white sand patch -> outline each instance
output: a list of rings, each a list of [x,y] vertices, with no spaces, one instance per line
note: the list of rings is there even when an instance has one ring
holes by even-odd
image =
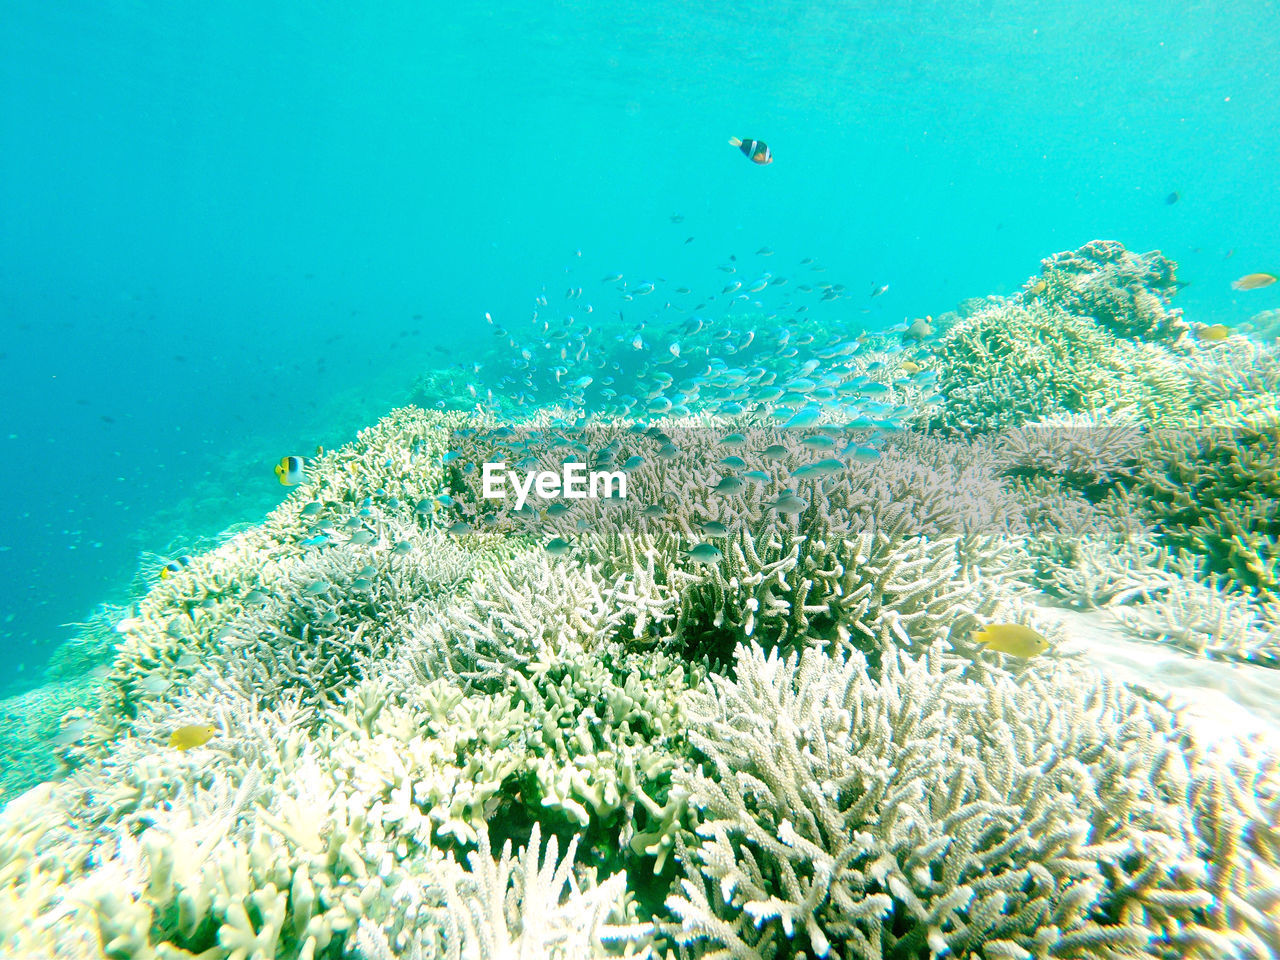
[[[1081,611],[1045,606],[1037,612],[1061,622],[1067,639],[1058,648],[1066,655],[1076,653],[1112,677],[1170,698],[1170,705],[1201,742],[1211,743],[1241,742],[1255,738],[1272,747],[1275,754],[1280,756],[1280,670],[1256,665],[1204,659],[1169,644],[1138,641],[1107,610]]]

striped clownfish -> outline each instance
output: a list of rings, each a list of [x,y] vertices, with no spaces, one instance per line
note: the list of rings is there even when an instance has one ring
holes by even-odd
[[[298,456],[284,456],[274,468],[276,474],[281,484],[287,486],[297,485],[305,479],[303,458]]]
[[[755,163],[761,165],[768,165],[774,161],[769,147],[762,141],[751,139],[743,139],[733,136],[729,141],[730,145],[738,147],[740,151]]]

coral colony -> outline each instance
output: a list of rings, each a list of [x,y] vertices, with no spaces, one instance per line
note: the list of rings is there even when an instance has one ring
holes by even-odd
[[[5,956],[213,960],[563,957],[924,958],[1271,958],[1280,946],[1280,780],[1272,748],[1246,740],[1223,750],[1158,695],[1117,680],[1079,654],[1055,610],[1103,612],[1131,636],[1173,646],[1189,666],[1212,657],[1260,672],[1278,666],[1280,352],[1247,335],[1203,336],[1172,307],[1174,263],[1098,241],[1050,258],[1016,296],[968,301],[954,313],[842,347],[784,388],[812,396],[849,382],[855,411],[819,404],[780,421],[728,395],[710,412],[687,390],[671,415],[588,416],[540,407],[517,423],[467,409],[398,408],[343,447],[308,460],[304,478],[263,522],[194,557],[113,619],[111,662],[96,705],[69,714],[55,748],[69,770],[14,797],[0,817],[0,952]],[[421,399],[435,404],[448,381],[433,373]],[[547,380],[597,389],[574,369]]]

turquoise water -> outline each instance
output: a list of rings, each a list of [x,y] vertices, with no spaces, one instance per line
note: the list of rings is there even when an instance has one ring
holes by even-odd
[[[1029,3],[63,4],[16,1],[0,25],[0,655],[0,960],[385,960],[389,957],[756,958],[1271,960],[1280,955],[1280,346],[1279,21],[1275,4]],[[752,164],[729,138],[767,141],[773,163]]]
[[[1273,290],[1235,295],[1227,285],[1238,274],[1275,267],[1280,194],[1271,160],[1278,152],[1279,44],[1271,2],[1175,5],[1130,1],[1046,6],[1016,3],[525,4],[221,5],[215,11],[160,4],[9,4],[0,41],[0,374],[5,384],[0,469],[7,508],[0,531],[0,627],[6,652],[33,670],[99,600],[122,597],[141,552],[257,517],[279,496],[268,467],[284,451],[340,441],[390,403],[413,374],[481,337],[482,312],[524,314],[529,296],[556,279],[577,248],[610,269],[696,280],[728,253],[768,245],[789,256],[817,255],[851,285],[890,284],[868,324],[944,311],[966,296],[1012,291],[1046,254],[1101,236],[1164,251],[1182,265],[1179,304],[1205,322],[1235,323],[1280,302]],[[725,146],[731,134],[766,139],[777,161],[759,169]]]

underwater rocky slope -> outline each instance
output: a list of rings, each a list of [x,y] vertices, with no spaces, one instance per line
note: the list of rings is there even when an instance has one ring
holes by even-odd
[[[1204,335],[1170,306],[1175,265],[1098,241],[1046,260],[1017,297],[976,300],[909,336],[876,335],[829,364],[839,381],[873,386],[887,416],[786,428],[755,411],[642,420],[539,410],[520,423],[406,406],[310,464],[306,481],[258,527],[238,533],[158,583],[117,626],[119,644],[94,708],[68,714],[58,748],[69,772],[12,800],[0,816],[0,953],[7,957],[226,958],[447,957],[1266,958],[1280,950],[1280,786],[1273,741],[1210,742],[1154,689],[1119,682],[1069,647],[1053,606],[1104,611],[1134,637],[1265,671],[1280,665],[1276,610],[1280,357],[1273,341]],[[628,495],[534,510],[483,499],[478,464],[499,459],[553,467],[567,458],[627,469]],[[1027,658],[982,649],[973,634],[988,624],[1028,624],[1056,644]],[[174,732],[209,725],[217,732],[183,751],[169,745]]]

